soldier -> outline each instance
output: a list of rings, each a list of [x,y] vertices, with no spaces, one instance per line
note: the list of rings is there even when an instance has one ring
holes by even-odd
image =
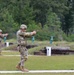
[[[2,42],[2,38],[9,36],[8,35],[8,33],[4,34],[2,34],[2,30],[0,28],[0,54],[1,56],[1,52]]]
[[[21,60],[20,61],[16,67],[18,69],[25,72],[29,72],[28,71],[25,67],[24,69],[24,64],[28,57],[28,51],[26,47],[27,46],[27,42],[26,38],[32,36],[36,34],[36,31],[30,32],[26,32],[27,26],[24,24],[23,23],[20,27],[20,28],[17,32],[17,42],[19,51],[21,56]]]

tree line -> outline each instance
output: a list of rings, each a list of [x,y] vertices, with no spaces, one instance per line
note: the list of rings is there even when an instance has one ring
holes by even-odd
[[[19,28],[21,24],[26,24],[28,27],[28,31],[37,30],[37,34],[36,37],[35,35],[36,39],[41,40],[49,40],[52,35],[54,38],[54,40],[61,40],[74,41],[74,0],[0,0],[0,29],[4,30],[2,31],[5,32],[9,33],[9,38],[13,38],[13,36],[15,37],[16,32]]]

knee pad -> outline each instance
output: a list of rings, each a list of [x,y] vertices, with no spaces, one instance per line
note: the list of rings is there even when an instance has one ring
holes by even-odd
[[[25,58],[25,61],[27,61],[27,58]]]

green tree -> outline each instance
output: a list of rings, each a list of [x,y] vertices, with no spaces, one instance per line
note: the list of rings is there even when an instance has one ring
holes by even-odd
[[[72,7],[71,12],[70,16],[71,14],[70,23],[71,25],[69,26],[71,26],[69,30],[69,33],[72,34],[74,33],[74,0],[72,0]]]
[[[45,23],[46,21],[46,14],[49,8],[49,3],[48,5],[49,1],[50,0],[31,0],[30,4],[31,6],[32,8],[33,6],[34,12],[35,18],[34,18],[37,23],[41,23],[42,27]]]
[[[47,20],[46,24],[47,24],[49,29],[50,35],[55,37],[55,39],[57,39],[61,40],[62,39],[58,37],[61,36],[62,38],[62,33],[60,36],[61,31],[62,32],[61,28],[61,24],[60,19],[57,15],[56,13],[50,12],[49,14],[48,12]]]
[[[46,22],[47,17],[45,17],[49,15],[47,14],[49,10],[56,13],[58,16],[59,14],[59,17],[63,15],[64,12],[65,14],[68,10],[68,7],[66,6],[67,0],[31,0],[31,6],[32,6],[34,10],[34,14],[37,15],[35,17],[35,21],[41,23],[42,25],[43,26]]]
[[[32,22],[30,21],[33,21],[34,16],[33,15],[33,9],[31,8],[29,2],[30,4],[30,0],[15,0],[13,1],[11,0],[13,4],[12,5],[12,11],[9,12],[13,13],[13,16],[14,20],[20,24],[24,23],[28,24]],[[14,6],[13,7],[13,5],[14,5]],[[11,8],[10,9],[11,11]]]
[[[73,33],[74,25],[74,9],[73,5],[74,7],[74,2],[72,0],[68,0],[67,5],[69,7],[69,11],[66,13],[64,13],[64,20],[63,18],[64,21],[62,23],[62,28],[64,32],[65,32],[67,36],[72,33]]]
[[[9,36],[14,36],[11,34],[14,34],[18,28],[18,24],[14,22],[12,15],[13,14],[9,14],[9,12],[5,9],[2,14],[2,16],[1,14],[2,20],[0,24],[0,28],[4,31],[2,32],[5,32],[9,33]]]

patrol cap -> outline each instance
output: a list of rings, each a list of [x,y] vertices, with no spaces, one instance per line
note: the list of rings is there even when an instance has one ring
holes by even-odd
[[[2,32],[1,28],[0,31],[1,32]]]
[[[22,29],[27,29],[27,26],[24,24],[23,24],[19,27]]]

